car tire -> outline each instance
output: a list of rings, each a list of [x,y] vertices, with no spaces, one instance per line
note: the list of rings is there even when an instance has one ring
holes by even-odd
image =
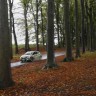
[[[23,61],[25,60],[21,60],[21,63],[25,62]]]
[[[40,54],[39,60],[41,60],[42,56]]]
[[[33,62],[34,58],[32,57],[30,57],[30,61]]]
[[[26,58],[25,60],[21,60],[21,64],[22,63],[26,62]]]

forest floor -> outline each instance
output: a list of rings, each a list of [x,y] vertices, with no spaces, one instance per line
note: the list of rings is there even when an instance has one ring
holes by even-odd
[[[64,58],[64,56],[62,56],[56,57],[56,63],[60,66],[57,68],[46,70],[42,70],[43,66],[46,64],[46,60],[37,61],[33,62],[29,62],[26,64],[25,65],[13,68],[12,69],[12,73],[13,79],[15,83],[16,84],[12,87],[8,88],[4,90],[0,90],[0,96],[96,96],[96,52],[90,52],[92,53],[87,52],[86,54],[81,56],[82,57],[71,62],[62,62],[62,61]]]

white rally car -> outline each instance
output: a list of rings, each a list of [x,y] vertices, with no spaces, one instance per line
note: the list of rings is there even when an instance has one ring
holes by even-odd
[[[25,54],[20,57],[20,61],[23,62],[29,61],[40,60],[42,58],[42,54],[38,51],[27,51]]]

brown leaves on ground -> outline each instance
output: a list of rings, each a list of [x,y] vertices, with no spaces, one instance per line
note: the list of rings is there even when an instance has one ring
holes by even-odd
[[[19,67],[13,68],[12,69],[13,80],[16,82],[15,86],[8,88],[5,90],[0,90],[0,96],[96,96],[96,58],[96,54],[94,55],[82,56],[82,58],[74,60],[75,61],[69,62],[61,62],[64,58],[64,56],[60,56],[56,58],[56,62],[59,66],[59,67],[55,69],[43,70],[42,71],[42,67],[46,64],[46,60],[31,62],[29,62],[29,63]]]

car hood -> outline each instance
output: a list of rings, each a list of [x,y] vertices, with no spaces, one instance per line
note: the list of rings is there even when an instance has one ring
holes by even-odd
[[[30,57],[30,55],[23,55],[19,58],[23,58]]]

